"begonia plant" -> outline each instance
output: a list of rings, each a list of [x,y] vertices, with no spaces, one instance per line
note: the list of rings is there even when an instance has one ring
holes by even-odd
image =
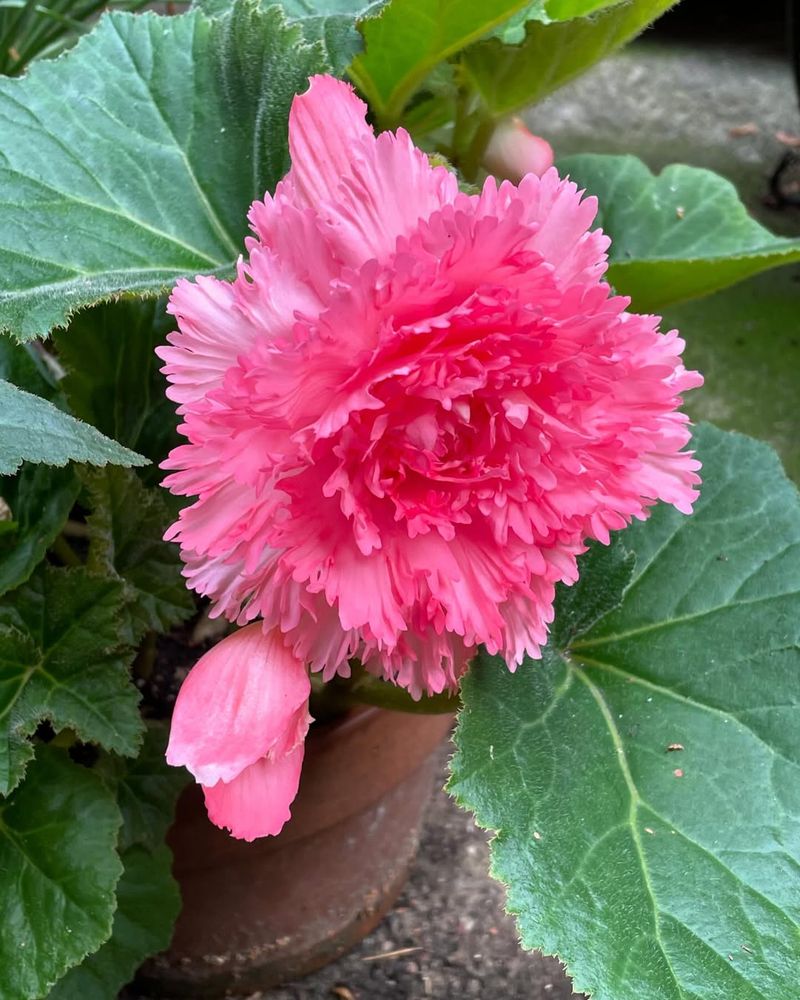
[[[674,0],[388,1],[365,6],[345,0],[200,0],[181,14],[109,12],[90,24],[95,4],[5,5],[0,22],[7,60],[0,86],[0,976],[2,1000],[112,1000],[145,958],[167,947],[180,902],[164,838],[178,793],[191,777],[203,787],[209,820],[243,841],[278,835],[290,820],[310,726],[366,703],[409,712],[458,712],[448,790],[492,836],[492,873],[504,882],[523,945],[561,956],[577,988],[601,1000],[791,1000],[800,980],[800,499],[769,444],[688,420],[683,396],[703,397],[703,376],[682,361],[685,340],[653,311],[718,291],[767,269],[800,261],[800,241],[775,237],[749,216],[729,182],[708,171],[674,164],[655,176],[637,158],[584,153],[564,159],[517,115],[650,25]]]

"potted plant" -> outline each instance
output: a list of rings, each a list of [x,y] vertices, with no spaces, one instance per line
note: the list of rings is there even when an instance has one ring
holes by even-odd
[[[656,177],[636,158],[584,154],[561,161],[513,116],[644,29],[671,0],[458,4],[431,13],[423,0],[394,0],[369,7],[202,1],[178,16],[108,12],[63,56],[34,60],[19,79],[0,79],[0,377],[0,782],[0,994],[6,1000],[112,998],[137,970],[147,992],[198,998],[266,986],[335,956],[375,924],[401,887],[432,778],[430,756],[458,714],[449,792],[494,834],[492,872],[506,884],[523,943],[562,956],[578,987],[601,999],[792,996],[797,976],[798,650],[798,496],[768,445],[706,425],[691,428],[681,398],[703,380],[681,362],[683,341],[650,313],[800,258],[800,241],[776,238],[749,217],[730,184],[708,171],[674,165]],[[15,70],[39,49],[28,7],[3,22]]]

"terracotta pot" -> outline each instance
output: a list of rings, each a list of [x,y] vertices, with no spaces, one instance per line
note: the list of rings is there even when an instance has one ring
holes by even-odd
[[[371,931],[397,898],[417,848],[424,807],[431,794],[437,761],[434,753],[453,724],[448,715],[415,715],[368,708],[351,713],[340,721],[313,727],[308,740],[299,794],[292,808],[293,817],[280,836],[248,844],[231,838],[208,822],[199,789],[192,785],[182,794],[169,840],[175,855],[174,871],[182,890],[183,906],[170,950],[150,960],[141,970],[136,984],[147,996],[198,1000],[268,988],[305,974],[335,959]]]

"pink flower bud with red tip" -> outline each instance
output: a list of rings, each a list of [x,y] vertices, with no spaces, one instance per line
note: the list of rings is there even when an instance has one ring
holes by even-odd
[[[533,134],[518,116],[502,121],[495,130],[484,155],[484,165],[489,174],[518,183],[527,174],[542,176],[554,163],[553,149],[546,140]]]

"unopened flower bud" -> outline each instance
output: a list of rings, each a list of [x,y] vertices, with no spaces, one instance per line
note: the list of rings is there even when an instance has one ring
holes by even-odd
[[[502,121],[495,130],[484,155],[484,166],[488,172],[498,177],[517,183],[527,174],[531,173],[540,176],[553,165],[554,159],[553,149],[546,140],[531,133],[522,120],[516,116]]]

